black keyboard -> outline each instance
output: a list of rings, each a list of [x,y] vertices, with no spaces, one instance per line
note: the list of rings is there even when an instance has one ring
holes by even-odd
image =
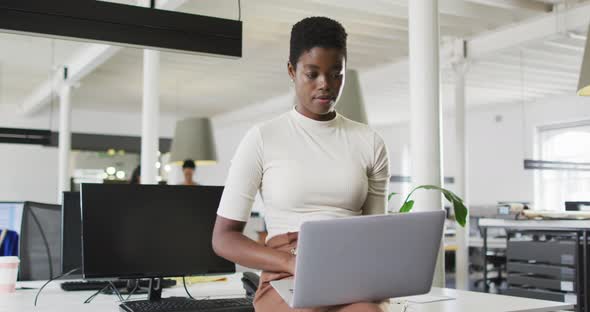
[[[180,297],[178,298],[167,298],[156,301],[141,300],[139,301],[129,301],[120,305],[120,310],[124,312],[198,312],[203,311],[210,312],[253,312],[254,310],[251,297],[242,298],[195,300]]]
[[[97,291],[102,289],[109,285],[109,281],[97,280],[86,280],[82,281],[70,281],[61,283],[61,288],[65,291],[84,291],[93,290]],[[114,280],[110,282],[112,282],[117,289],[125,289],[127,286],[127,280]],[[171,287],[176,285],[176,280],[164,279],[161,283],[163,288]],[[140,280],[139,286],[143,288],[149,288],[149,280]]]

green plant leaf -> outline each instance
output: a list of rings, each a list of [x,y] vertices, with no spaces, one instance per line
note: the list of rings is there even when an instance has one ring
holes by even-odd
[[[410,200],[406,202],[405,202],[401,208],[400,208],[399,212],[401,213],[405,213],[411,211],[411,208],[412,210],[414,204],[414,200]]]
[[[468,213],[467,209],[464,204],[462,199],[451,191],[445,189],[441,189],[441,191],[447,200],[453,205],[455,220],[460,226],[464,227],[466,223],[466,220]]]
[[[468,211],[466,207],[464,205],[462,201],[453,201],[453,205],[455,217],[456,222],[459,223],[460,226],[465,227]]]
[[[444,197],[451,203],[454,203],[455,199],[456,198],[454,198],[449,194],[447,192],[443,192]]]
[[[399,194],[397,193],[393,192],[389,194],[388,197],[388,201],[390,201],[393,196]]]
[[[416,188],[422,188],[428,190],[438,190],[444,193],[445,192],[450,192],[445,189],[444,188],[433,185],[423,185]]]
[[[462,203],[463,202],[461,198],[460,198],[455,194],[450,191],[446,190],[443,190],[442,192],[444,196],[449,202],[454,204],[454,202],[458,202]]]
[[[407,197],[404,205],[400,208],[400,212],[408,212],[413,208],[414,201],[409,199],[413,192],[419,189],[432,190],[437,190],[441,192],[444,196],[453,206],[454,211],[455,219],[458,224],[463,227],[465,226],[467,217],[468,215],[468,211],[464,204],[463,200],[458,196],[452,192],[443,188],[433,185],[422,185],[415,188],[410,193]]]

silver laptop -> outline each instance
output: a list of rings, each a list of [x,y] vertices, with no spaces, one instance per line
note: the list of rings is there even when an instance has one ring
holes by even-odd
[[[308,308],[380,300],[396,297],[423,294],[428,292],[431,288],[436,260],[443,233],[445,214],[443,210],[431,212],[418,212],[390,215],[352,217],[337,219],[305,222],[300,229],[297,251],[295,278],[270,282],[273,286],[291,308]]]

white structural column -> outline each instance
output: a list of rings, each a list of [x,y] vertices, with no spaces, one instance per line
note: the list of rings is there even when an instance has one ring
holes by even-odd
[[[142,115],[141,159],[140,180],[141,184],[157,184],[157,169],[155,166],[158,158],[159,142],[159,100],[160,92],[159,88],[160,68],[160,52],[152,50],[144,50],[143,61],[143,92]],[[148,0],[138,0],[138,4],[149,8],[153,3]]]
[[[441,120],[441,112],[439,98],[439,39],[438,0],[413,0],[408,2],[409,14],[409,67],[410,77],[411,135],[410,145],[412,182],[413,186],[426,184],[442,186]],[[422,190],[414,193],[415,205],[415,210],[424,211],[443,210],[442,196],[439,192]],[[433,286],[444,287],[444,251],[442,242],[439,254],[433,282]]]
[[[465,110],[466,102],[465,77],[468,66],[467,62],[463,59],[453,64],[455,85],[455,129],[456,151],[455,157],[457,164],[455,178],[455,183],[457,195],[464,199],[466,206],[468,202],[466,196],[467,192],[466,151]],[[460,227],[457,223],[456,238],[457,249],[456,252],[456,289],[468,290],[469,284],[469,264],[468,257],[469,229],[468,218],[465,227]]]
[[[141,167],[140,176],[141,184],[156,184],[157,170],[155,166],[157,161],[159,145],[159,98],[160,92],[159,88],[160,64],[160,52],[151,50],[144,50],[143,73],[143,95],[142,118],[141,155]]]
[[[71,147],[71,87],[67,82],[63,84],[59,90],[59,103],[60,107],[59,126],[58,164],[58,187],[57,202],[62,203],[62,192],[70,190],[70,177],[69,166]],[[65,68],[63,72],[67,72]]]

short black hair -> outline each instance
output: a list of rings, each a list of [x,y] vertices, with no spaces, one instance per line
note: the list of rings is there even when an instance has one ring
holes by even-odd
[[[346,44],[347,34],[343,26],[338,22],[332,19],[325,17],[308,17],[298,22],[292,27],[290,41],[290,50],[289,61],[292,66],[296,67],[299,57],[305,52],[310,50],[315,47],[332,48],[341,49],[346,58]]]
[[[188,168],[195,169],[196,167],[195,162],[191,159],[186,159],[183,163],[182,167],[183,169]]]

